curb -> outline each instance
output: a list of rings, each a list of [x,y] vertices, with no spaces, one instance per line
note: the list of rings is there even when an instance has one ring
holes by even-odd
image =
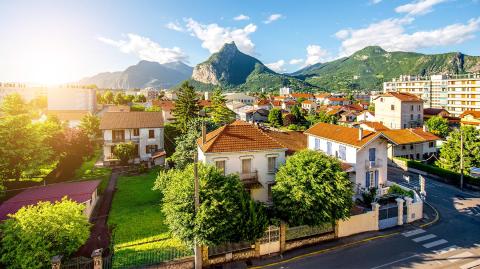
[[[375,240],[385,238],[391,237],[397,235],[401,233],[401,231],[391,233],[367,238],[361,240],[348,243],[312,252],[300,255],[280,261],[274,262],[268,264],[249,267],[247,268],[254,269],[259,269],[282,264],[300,259],[316,255],[343,248]],[[431,207],[434,211],[436,215],[434,219],[427,223],[418,226],[423,228],[430,226],[436,223],[440,219],[438,210],[430,204],[424,201],[424,203]]]

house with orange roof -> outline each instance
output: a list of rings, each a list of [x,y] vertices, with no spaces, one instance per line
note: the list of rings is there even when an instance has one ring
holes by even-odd
[[[378,188],[382,194],[382,187],[386,185],[387,179],[387,150],[388,140],[381,132],[369,131],[358,128],[354,128],[331,124],[323,123],[318,123],[304,132],[308,137],[308,148],[314,150],[321,151],[327,155],[335,157],[344,164],[344,166],[351,167],[347,171],[351,180],[356,185],[355,190],[358,195],[365,190],[374,187]]]
[[[460,119],[461,125],[465,125],[474,126],[477,128],[480,128],[480,111],[476,111],[468,110],[466,111],[465,111],[460,115]]]
[[[282,101],[276,100],[272,100],[270,103],[272,108],[281,109],[282,109]]]
[[[369,131],[382,131],[389,130],[389,128],[388,128],[381,123],[380,122],[364,121],[362,122],[358,122],[358,127]]]
[[[315,101],[315,96],[313,94],[309,93],[291,93],[289,96],[292,98],[290,99],[297,101],[302,98],[306,100]]]
[[[324,105],[325,103],[326,98],[330,97],[332,95],[328,93],[318,93],[314,95],[315,99],[315,102],[319,105]]]
[[[337,97],[331,96],[332,97],[327,97],[324,102],[325,105],[333,106],[337,106],[350,105],[351,103],[351,101],[345,98],[341,97]]]
[[[260,99],[255,102],[254,107],[256,109],[261,109],[270,110],[272,107],[271,102],[269,100],[265,99]]]
[[[174,114],[173,116],[173,111],[175,108],[175,103],[174,101],[166,100],[152,100],[150,101],[152,106],[159,107],[161,110],[162,115],[165,123],[169,123],[174,121],[175,119]]]
[[[297,103],[294,101],[284,101],[281,106],[282,109],[288,111],[290,111],[292,107],[296,105]]]
[[[402,129],[382,130],[383,135],[389,139],[389,144],[391,144],[388,149],[388,158],[393,160],[393,157],[400,157],[408,159],[421,160],[426,160],[437,154],[438,150],[436,146],[437,141],[442,140],[439,137],[429,132],[424,128],[414,128],[412,129]]]
[[[285,163],[285,157],[289,146],[279,141],[257,126],[237,119],[235,122],[223,126],[207,134],[204,127],[202,131],[202,136],[197,141],[199,162],[214,165],[226,174],[238,174],[241,180],[253,199],[263,202],[270,202],[272,198],[271,195],[271,188],[275,182],[275,174],[279,166]]]
[[[313,102],[315,101],[307,100],[306,100],[301,103],[302,107],[302,109],[309,111],[313,111],[316,110],[317,106],[317,103]]]
[[[375,106],[375,119],[391,129],[400,129],[421,127],[423,124],[423,100],[416,95],[410,93],[398,92],[389,92],[375,96],[373,101]]]

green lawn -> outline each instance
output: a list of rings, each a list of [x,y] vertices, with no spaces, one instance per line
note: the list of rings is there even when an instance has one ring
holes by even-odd
[[[87,180],[100,179],[101,181],[99,188],[99,193],[103,193],[103,191],[106,187],[109,179],[112,172],[111,168],[105,167],[95,167],[95,164],[100,157],[102,153],[102,148],[97,148],[94,153],[91,157],[84,160],[82,164],[74,173],[76,179]]]
[[[144,264],[142,257],[147,257],[152,261],[158,262],[175,257],[180,257],[190,254],[190,251],[177,239],[171,237],[167,226],[164,222],[164,216],[161,210],[161,192],[151,190],[159,170],[154,169],[145,174],[136,176],[122,176],[118,179],[117,186],[108,220],[109,225],[114,226],[114,238],[115,258],[114,263],[119,266],[127,266],[140,265]]]

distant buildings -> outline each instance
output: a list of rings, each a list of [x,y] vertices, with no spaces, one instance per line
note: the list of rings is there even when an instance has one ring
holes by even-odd
[[[89,113],[95,113],[97,109],[96,91],[95,89],[74,87],[57,87],[53,88],[49,88],[48,91],[47,102],[48,100],[47,111],[48,114],[57,116],[61,121],[68,122],[70,127],[74,127],[78,126],[82,118]]]
[[[19,83],[6,83],[0,82],[0,103],[1,103],[4,97],[8,95],[16,93],[18,94],[22,97],[25,102],[29,102],[32,100],[41,96],[47,96],[47,89],[46,87],[34,86],[29,86],[25,84]]]
[[[247,95],[248,94],[242,93],[229,93],[225,94],[226,103],[231,102],[240,102],[246,105],[252,105],[255,103],[256,99],[255,97]]]

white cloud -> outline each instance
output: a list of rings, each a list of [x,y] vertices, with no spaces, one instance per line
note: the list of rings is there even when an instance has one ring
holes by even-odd
[[[284,16],[281,14],[272,14],[267,18],[268,19],[263,22],[266,24],[268,24],[277,20],[281,19]]]
[[[328,51],[322,48],[318,45],[308,45],[306,49],[307,50],[307,54],[306,58],[305,63],[306,66],[315,64],[323,61],[327,61],[330,57]]]
[[[279,60],[279,61],[267,64],[265,64],[267,67],[278,73],[282,73],[286,72],[286,69],[284,68],[285,64],[285,61],[283,60]]]
[[[190,18],[185,20],[187,21],[186,27],[189,32],[193,35],[202,41],[202,47],[208,49],[210,53],[214,53],[220,50],[224,44],[234,41],[238,48],[242,51],[249,54],[253,54],[255,46],[250,37],[250,35],[256,31],[257,27],[256,25],[251,23],[242,28],[234,28],[222,27],[216,24],[210,24],[206,25],[202,24]]]
[[[445,0],[416,0],[416,1],[403,5],[396,7],[395,10],[398,13],[407,13],[407,15],[413,15],[411,16],[427,14],[432,11],[433,6],[434,6],[441,3],[447,1]]]
[[[413,18],[406,17],[401,19],[388,19],[372,24],[365,28],[355,29],[344,29],[336,33],[337,38],[343,41],[340,50],[340,57],[350,55],[356,51],[370,45],[377,45],[389,51],[413,51],[422,48],[437,46],[442,46],[461,43],[474,37],[474,33],[480,29],[480,18],[471,19],[465,24],[453,24],[440,28],[428,31],[418,31],[410,34],[405,32],[405,26],[413,22]]]
[[[289,64],[293,65],[297,65],[303,63],[304,60],[300,58],[296,59],[291,59],[289,62]]]
[[[239,15],[233,18],[234,20],[238,21],[245,20],[249,20],[250,18],[249,16],[242,14]]]
[[[183,32],[185,29],[177,22],[170,22],[165,25],[168,29],[170,29],[176,31]]]
[[[379,3],[383,1],[381,0],[370,0],[370,4],[373,4],[374,5]]]
[[[127,40],[120,40],[116,41],[108,38],[102,37],[97,37],[100,41],[118,48],[122,52],[128,54],[134,54],[139,58],[143,60],[153,61],[161,63],[161,64],[170,62],[179,61],[187,61],[188,57],[179,47],[167,48],[162,47],[157,43],[146,37],[141,36],[134,34],[130,33],[126,35]]]

